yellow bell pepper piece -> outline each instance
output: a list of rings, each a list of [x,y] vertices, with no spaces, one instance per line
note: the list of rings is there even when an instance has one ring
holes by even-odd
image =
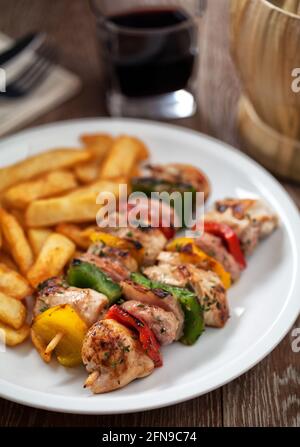
[[[57,357],[58,362],[64,366],[69,367],[77,366],[82,362],[81,355],[81,351],[83,340],[88,329],[86,324],[79,316],[73,308],[69,304],[59,305],[51,308],[38,315],[34,320],[32,325],[32,329],[37,336],[51,349],[51,343],[56,341],[54,351]]]
[[[130,238],[126,239],[108,233],[102,232],[96,232],[91,233],[90,238],[93,243],[102,242],[107,246],[129,251],[132,257],[136,260],[138,264],[141,264],[144,256],[144,251],[143,247],[139,244],[137,244],[135,240]]]
[[[220,278],[225,288],[228,289],[231,285],[231,276],[224,268],[221,263],[216,260],[212,257],[208,255],[199,248],[195,243],[194,239],[190,238],[183,238],[178,238],[170,242],[167,246],[167,250],[173,252],[179,252],[183,263],[190,263],[194,264],[201,263],[205,262],[210,270],[214,271]]]

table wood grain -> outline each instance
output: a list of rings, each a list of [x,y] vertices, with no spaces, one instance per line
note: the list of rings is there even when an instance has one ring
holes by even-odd
[[[116,426],[215,426],[300,426],[300,354],[293,353],[291,346],[292,337],[291,330],[278,347],[257,366],[233,382],[213,392],[188,402],[163,409],[127,415],[107,416],[83,416],[53,413],[22,406],[0,399],[0,426]],[[88,1],[76,0],[9,0],[0,0],[0,30],[15,38],[33,30],[45,30],[58,45],[61,64],[78,74],[82,78],[83,88],[78,96],[33,122],[30,126],[72,118],[103,116],[107,114],[104,102],[105,89],[101,81],[101,69],[97,55],[94,19],[89,9]],[[229,53],[228,25],[229,21],[229,0],[209,0],[207,13],[200,26],[200,63],[198,84],[199,111],[194,117],[176,122],[177,124],[204,132],[233,145],[243,150],[236,128],[236,105],[239,94],[239,83]],[[280,181],[295,201],[300,207],[300,186]],[[294,327],[300,327],[299,318]]]

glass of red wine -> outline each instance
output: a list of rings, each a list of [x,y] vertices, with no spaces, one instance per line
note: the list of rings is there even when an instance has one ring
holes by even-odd
[[[96,15],[98,39],[100,44],[100,54],[106,80],[106,96],[108,111],[113,116],[124,116],[167,119],[188,117],[194,114],[197,106],[194,91],[195,77],[198,60],[198,38],[199,18],[203,15],[207,0],[91,0],[92,8]]]

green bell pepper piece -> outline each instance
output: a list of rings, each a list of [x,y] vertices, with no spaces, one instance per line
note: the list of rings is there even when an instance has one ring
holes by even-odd
[[[107,296],[110,305],[114,304],[120,297],[122,293],[121,287],[116,283],[111,280],[103,271],[93,264],[79,260],[80,259],[74,259],[69,268],[67,275],[67,281],[69,285],[81,288],[90,288],[102,293]]]
[[[147,196],[151,196],[151,192],[165,192],[171,193],[176,191],[182,193],[187,192],[191,192],[195,193],[196,191],[192,185],[188,183],[181,183],[179,182],[173,183],[169,181],[157,178],[151,177],[134,177],[131,181],[132,186],[132,190],[136,192],[144,192]]]
[[[131,280],[138,284],[142,285],[144,287],[151,289],[153,289],[153,281],[152,281],[140,273],[136,272],[132,273],[131,272],[130,278],[131,276]]]
[[[187,289],[164,284],[156,281],[152,281],[139,273],[132,273],[131,278],[133,281],[145,287],[152,289],[161,289],[173,295],[179,302],[185,315],[184,332],[180,341],[187,345],[193,345],[204,331],[204,324],[203,309],[194,293]]]
[[[145,194],[150,198],[152,192],[158,192],[156,193],[166,192],[171,195],[174,192],[180,192],[182,199],[182,207],[175,207],[175,211],[179,217],[184,215],[184,199],[185,201],[184,192],[192,192],[192,207],[195,208],[196,194],[196,189],[191,184],[187,183],[179,183],[181,182],[173,183],[162,179],[151,177],[136,177],[131,179],[132,192],[141,192]],[[174,208],[175,202],[169,204]],[[195,209],[191,209],[192,213],[196,210]]]

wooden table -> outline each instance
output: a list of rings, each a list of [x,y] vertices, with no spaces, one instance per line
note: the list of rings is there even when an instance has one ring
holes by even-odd
[[[291,347],[292,336],[290,332],[276,349],[256,367],[233,382],[215,391],[186,403],[163,409],[129,415],[109,416],[82,416],[45,412],[0,400],[0,426],[113,426],[117,425],[128,426],[295,426],[300,426],[300,354],[293,353]],[[80,95],[32,123],[32,126],[59,120],[86,117],[105,116],[106,112],[103,99],[104,89],[100,79],[100,71],[95,40],[95,26],[87,1],[77,0],[62,0],[58,1],[38,0],[0,0],[0,30],[12,36],[17,37],[32,30],[43,30],[50,34],[58,45],[62,64],[80,75],[83,81],[83,88]],[[228,0],[209,0],[209,7],[201,26],[201,36],[200,40],[201,62],[199,77],[199,112],[195,117],[177,122],[178,124],[202,131],[242,149],[237,135],[235,113],[237,100],[239,93],[239,84],[229,55],[228,32]],[[286,182],[281,182],[296,202],[300,207],[300,187]],[[300,328],[300,318],[294,326]]]

